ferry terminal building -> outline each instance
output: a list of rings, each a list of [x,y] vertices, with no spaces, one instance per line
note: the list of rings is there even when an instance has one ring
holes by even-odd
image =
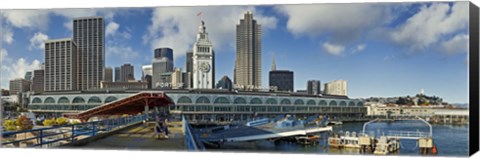
[[[183,113],[187,119],[194,122],[213,121],[247,121],[252,120],[255,116],[260,117],[268,117],[272,118],[282,114],[287,114],[294,115],[298,117],[306,117],[317,114],[330,116],[332,118],[343,120],[353,120],[361,118],[367,115],[367,109],[364,105],[364,101],[357,99],[351,99],[346,96],[311,95],[293,92],[263,92],[241,91],[231,91],[219,89],[197,90],[161,90],[175,103],[168,108],[173,113]],[[92,90],[88,91],[60,92],[53,92],[36,95],[31,95],[28,109],[37,114],[44,115],[55,116],[59,117],[64,113],[77,113],[120,99],[128,97],[142,91],[142,90]]]

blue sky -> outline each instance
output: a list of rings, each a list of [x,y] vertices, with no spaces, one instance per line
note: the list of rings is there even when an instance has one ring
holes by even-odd
[[[235,26],[247,10],[253,11],[255,19],[262,25],[263,30],[262,69],[263,85],[268,85],[268,76],[273,54],[276,59],[277,69],[285,69],[294,71],[295,89],[305,89],[307,80],[316,79],[323,83],[338,79],[348,80],[348,93],[350,97],[393,96],[415,95],[423,88],[427,94],[439,96],[452,103],[468,103],[468,97],[468,53],[468,3],[464,2],[455,3],[383,3],[343,4],[289,5],[190,7],[127,8],[31,10],[3,10],[0,14],[1,38],[0,47],[2,67],[1,88],[8,88],[8,79],[22,77],[28,71],[35,69],[44,61],[43,41],[47,39],[67,38],[72,36],[72,18],[97,15],[105,17],[106,37],[106,65],[112,67],[127,63],[135,64],[135,79],[141,78],[141,65],[151,63],[154,48],[167,47],[174,49],[175,67],[185,67],[185,52],[190,50],[195,38],[200,19],[196,14],[202,12],[210,38],[213,43],[216,54],[216,81],[226,74],[232,79],[235,56]]]

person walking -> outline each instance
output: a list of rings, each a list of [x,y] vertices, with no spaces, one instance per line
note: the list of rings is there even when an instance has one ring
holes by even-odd
[[[155,129],[154,127],[155,131],[155,135],[157,139],[160,139],[160,135],[163,130],[162,131],[163,127],[163,126],[161,122],[159,121],[161,120],[159,116],[157,116],[155,123]]]

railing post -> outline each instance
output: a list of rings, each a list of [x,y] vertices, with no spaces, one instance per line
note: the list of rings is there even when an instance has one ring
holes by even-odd
[[[97,122],[93,122],[92,125],[92,136],[95,136],[96,132],[96,126]]]
[[[40,137],[39,135],[40,139],[40,147],[43,147],[43,130],[40,130]]]
[[[72,125],[71,134],[72,132],[71,136],[71,140],[72,138],[71,142],[74,142],[75,134],[75,125]]]

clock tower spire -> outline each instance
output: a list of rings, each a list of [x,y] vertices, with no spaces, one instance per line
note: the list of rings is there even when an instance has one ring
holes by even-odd
[[[205,23],[202,19],[198,28],[198,32],[196,37],[196,41],[193,46],[193,57],[192,55],[193,61],[193,89],[210,89],[214,88],[214,52],[212,44],[209,39],[207,31],[206,30]]]

